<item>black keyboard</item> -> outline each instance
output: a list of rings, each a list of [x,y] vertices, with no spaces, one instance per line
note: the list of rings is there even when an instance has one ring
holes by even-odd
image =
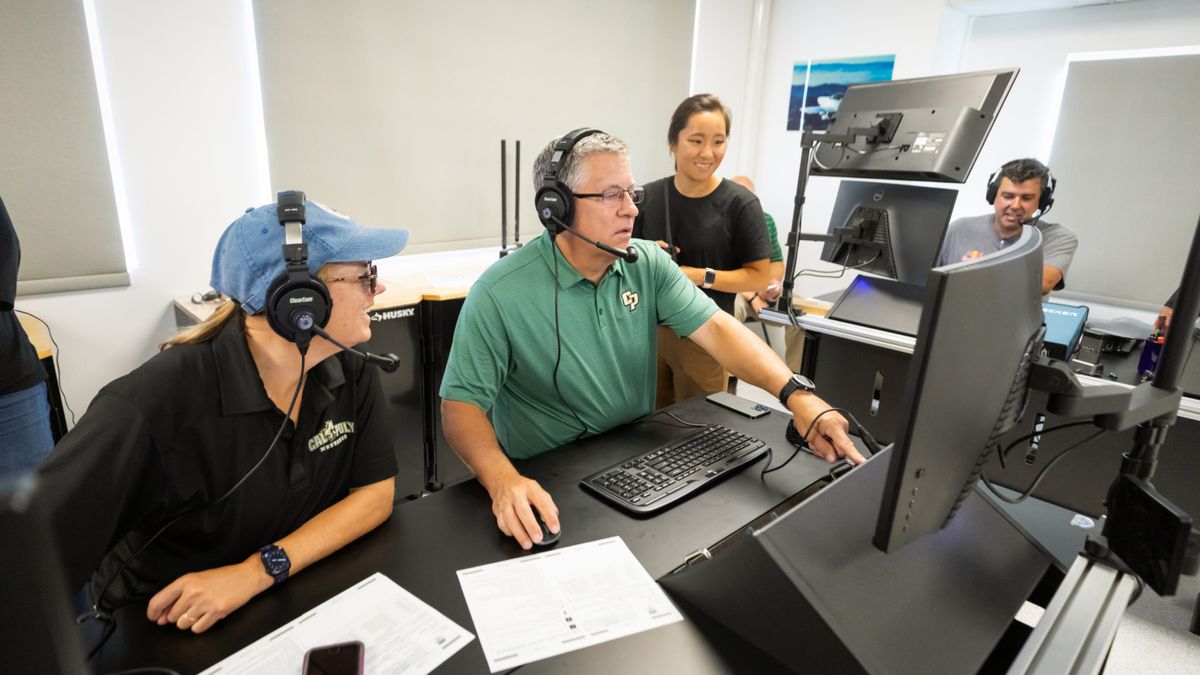
[[[580,482],[582,486],[627,512],[639,515],[655,513],[731,474],[736,470],[755,461],[770,449],[763,441],[721,425],[710,425],[680,439],[593,474]]]

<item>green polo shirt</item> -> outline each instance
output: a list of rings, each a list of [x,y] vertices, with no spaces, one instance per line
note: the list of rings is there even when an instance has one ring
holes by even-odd
[[[544,234],[491,266],[472,287],[458,320],[440,397],[465,402],[490,411],[499,442],[511,457],[527,458],[585,436],[597,434],[652,412],[656,385],[656,326],[662,323],[684,338],[704,323],[718,307],[685,277],[665,253],[651,241],[631,240],[641,256],[634,264],[617,259],[597,285],[582,277]],[[556,339],[555,262],[557,258],[558,335]],[[559,363],[556,389],[554,379],[556,359]]]
[[[764,213],[765,222],[769,236],[772,252],[769,262],[783,262],[783,256],[781,247],[779,243],[776,223],[773,218],[769,213]]]

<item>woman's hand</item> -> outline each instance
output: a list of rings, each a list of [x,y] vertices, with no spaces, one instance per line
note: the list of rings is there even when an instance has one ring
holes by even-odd
[[[174,624],[181,630],[189,630],[194,633],[202,633],[274,583],[256,554],[241,563],[183,575],[154,595],[147,605],[147,618],[159,625]]]

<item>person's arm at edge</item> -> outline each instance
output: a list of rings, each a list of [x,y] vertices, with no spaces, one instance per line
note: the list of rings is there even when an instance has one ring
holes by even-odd
[[[718,311],[688,337],[703,348],[737,378],[773,393],[779,392],[793,373],[773,350],[727,313]],[[830,462],[842,455],[857,465],[865,461],[848,436],[849,423],[837,412],[821,416],[814,431],[807,440],[814,453]],[[794,415],[793,423],[800,434],[806,433],[814,419],[831,406],[813,393],[797,391],[788,399],[788,407]]]
[[[551,497],[537,482],[520,474],[500,447],[494,428],[483,410],[471,403],[442,398],[441,409],[444,434],[452,449],[473,472],[492,500],[492,507],[498,527],[505,535],[514,537],[523,549],[530,550],[535,540],[540,541],[541,533],[530,506],[536,506],[551,532],[559,532],[558,510]]]
[[[771,264],[768,258],[764,258],[747,263],[740,268],[732,270],[716,270],[716,277],[711,289],[716,291],[730,293],[746,291],[757,291],[766,288],[771,281]],[[680,269],[693,284],[699,286],[703,284],[705,269],[680,265]]]
[[[1061,269],[1052,265],[1044,265],[1041,286],[1041,291],[1043,295],[1047,294],[1054,290],[1063,279],[1063,274]]]
[[[259,553],[255,551],[241,563],[185,574],[154,595],[147,604],[147,618],[161,625],[178,622],[186,612],[194,622],[179,628],[201,633],[274,584],[274,579],[266,572]],[[285,550],[291,563],[290,576],[294,575],[360,537],[384,522],[391,515],[394,496],[394,477],[351,489],[347,496],[319,513],[290,534],[275,542]]]

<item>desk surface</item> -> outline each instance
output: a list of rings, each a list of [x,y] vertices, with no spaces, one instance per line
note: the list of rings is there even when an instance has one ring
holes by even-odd
[[[388,523],[279,587],[263,593],[207,633],[195,636],[145,621],[143,604],[118,611],[118,627],[95,664],[99,673],[157,664],[190,673],[212,665],[378,570],[456,622],[475,633],[456,575],[456,570],[527,554],[497,530],[486,491],[470,480],[415,501],[398,505]],[[760,462],[650,520],[630,517],[598,501],[577,486],[578,479],[628,456],[631,448],[652,446],[689,432],[664,415],[521,462],[518,469],[539,481],[555,498],[564,528],[559,547],[619,535],[655,579],[680,565],[688,554],[719,541],[827,475],[828,465],[802,453],[784,469],[770,474],[765,484],[759,481]],[[731,636],[711,637],[704,617],[690,617],[687,621],[526,666],[521,672],[687,672],[710,673],[777,671],[778,664]],[[788,417],[776,412],[753,421],[713,406],[699,397],[674,407],[683,419],[722,423],[758,436],[777,449],[775,462],[788,445],[783,434]],[[486,663],[477,639],[440,667],[438,673],[486,673]]]
[[[37,358],[43,359],[53,356],[52,343],[46,326],[39,321],[25,314],[18,314],[19,321],[23,329],[37,352]]]

